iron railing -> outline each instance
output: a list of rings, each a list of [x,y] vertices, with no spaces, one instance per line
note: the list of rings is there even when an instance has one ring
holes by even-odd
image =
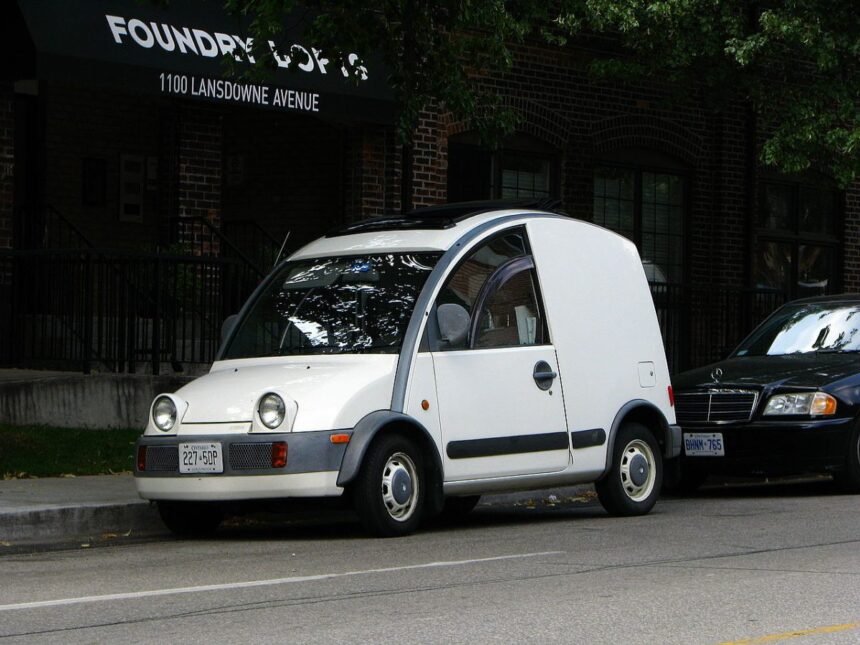
[[[279,241],[259,224],[253,220],[224,220],[221,225],[221,230],[226,238],[230,240],[237,248],[257,266],[267,271],[273,267],[280,253],[283,240]],[[284,253],[283,257],[289,254]]]
[[[717,361],[724,357],[759,323],[787,300],[785,293],[773,290],[732,288],[695,285],[652,283],[651,289],[669,363],[670,372],[675,373]]]
[[[72,250],[0,251],[0,363],[7,365],[121,372],[149,371],[158,375],[166,363],[179,372],[187,365],[211,363],[218,348],[221,325],[226,316],[236,312],[260,279],[239,260],[228,258],[128,253],[87,249]]]
[[[235,257],[130,253],[82,248],[67,250],[0,251],[0,365],[122,372],[148,371],[157,374],[168,366],[177,372],[193,365],[205,366],[214,359],[220,339],[220,327],[226,316],[236,313],[262,277],[248,261]],[[786,300],[779,292],[654,283],[651,288],[672,374],[717,360],[734,347],[755,325]]]

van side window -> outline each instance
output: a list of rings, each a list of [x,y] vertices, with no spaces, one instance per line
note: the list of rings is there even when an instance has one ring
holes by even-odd
[[[512,347],[517,346],[538,345],[544,342],[544,325],[540,314],[534,269],[525,269],[515,274],[485,299],[478,317],[475,336],[472,345],[475,348]]]
[[[455,304],[463,307],[471,319],[468,337],[455,341],[446,340],[437,348],[443,351],[473,348],[513,347],[524,345],[537,345],[547,343],[546,323],[543,319],[538,285],[524,228],[517,228],[494,237],[475,249],[451,275],[437,297],[436,305]]]
[[[437,305],[449,303],[459,304],[465,308],[471,316],[477,298],[484,284],[497,268],[514,258],[527,255],[527,250],[523,230],[515,230],[503,235],[495,237],[475,250],[452,275],[437,297]]]

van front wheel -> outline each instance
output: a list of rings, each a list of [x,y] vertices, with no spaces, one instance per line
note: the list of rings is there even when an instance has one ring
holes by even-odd
[[[382,537],[390,537],[406,535],[415,531],[421,520],[425,495],[425,485],[423,455],[412,440],[399,435],[383,435],[369,448],[355,483],[354,500],[356,510],[363,525],[371,534]]]
[[[611,515],[624,516],[642,515],[648,513],[655,504],[662,485],[663,471],[662,459],[659,447],[653,435],[642,424],[632,422],[622,425],[615,440],[610,468],[606,476],[595,484],[599,500],[604,507]]]

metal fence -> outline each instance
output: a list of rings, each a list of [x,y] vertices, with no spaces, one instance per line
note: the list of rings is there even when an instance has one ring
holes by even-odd
[[[129,253],[81,249],[67,250],[0,251],[0,363],[7,365],[72,369],[88,372],[93,369],[121,372],[149,371],[158,375],[166,365],[179,372],[187,364],[204,364],[212,361],[219,342],[221,325],[226,316],[237,311],[260,277],[238,259]]]
[[[5,365],[92,371],[143,372],[180,371],[194,365],[204,366],[213,360],[219,343],[221,324],[228,314],[236,313],[261,278],[257,269],[239,257],[139,254],[82,248],[71,250],[0,251],[0,364]],[[654,283],[651,289],[672,373],[720,359],[766,316],[786,300],[779,292]]]
[[[772,290],[729,288],[695,285],[652,283],[651,290],[665,345],[670,371],[676,373],[719,360],[724,357],[759,323],[787,300],[784,293]]]

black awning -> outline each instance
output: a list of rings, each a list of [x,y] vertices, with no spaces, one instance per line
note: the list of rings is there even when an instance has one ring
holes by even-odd
[[[393,119],[393,104],[383,65],[371,56],[365,56],[366,76],[357,82],[346,78],[340,67],[324,59],[301,36],[301,18],[287,20],[280,43],[269,43],[278,54],[279,67],[259,83],[235,80],[226,75],[225,57],[248,46],[246,24],[224,10],[219,0],[171,0],[167,8],[131,0],[88,0],[82,3],[65,0],[17,0],[0,11],[4,48],[3,77],[10,81],[31,78],[68,81],[150,94],[183,97],[308,114],[330,119],[388,123]],[[309,59],[297,69],[287,69],[289,53],[294,46],[303,48]],[[246,62],[237,62],[237,70],[250,65]]]

